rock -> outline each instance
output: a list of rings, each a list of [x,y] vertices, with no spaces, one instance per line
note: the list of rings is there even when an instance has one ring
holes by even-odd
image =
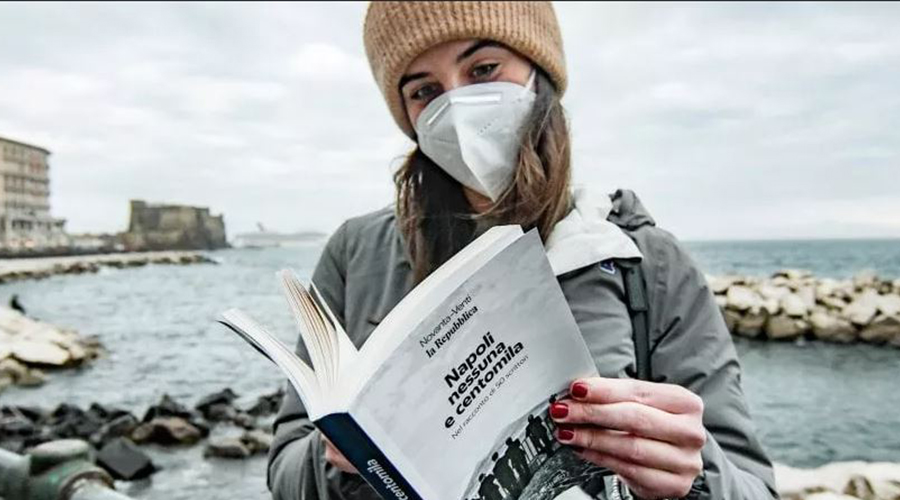
[[[842,494],[831,492],[826,491],[820,492],[812,493],[804,497],[804,500],[859,500],[859,498]]]
[[[28,406],[2,406],[0,409],[0,420],[3,417],[18,416],[22,416],[33,422],[38,422],[44,420],[48,415],[40,408]]]
[[[130,414],[126,414],[113,419],[104,424],[100,429],[91,436],[90,441],[95,447],[100,448],[115,439],[128,436],[136,429],[139,424],[136,418]]]
[[[784,276],[775,276],[767,282],[773,286],[780,287],[790,287],[791,281]]]
[[[858,499],[874,499],[878,498],[875,494],[874,489],[868,479],[863,474],[852,474],[849,478],[847,483],[843,490],[843,494],[847,495],[851,498]]]
[[[188,422],[200,432],[202,438],[209,436],[211,429],[210,424],[203,420],[192,420]]]
[[[88,410],[88,413],[108,423],[113,420],[117,419],[124,416],[129,416],[133,418],[135,417],[128,411],[116,408],[109,408],[97,403],[92,403]]]
[[[765,299],[773,299],[780,301],[782,297],[791,293],[792,293],[790,288],[783,286],[773,286],[765,283],[760,285],[757,289],[758,293]]]
[[[734,276],[707,276],[706,278],[710,289],[715,295],[725,294],[729,288],[733,285],[741,283],[743,281],[740,277]]]
[[[201,431],[183,418],[173,417],[160,417],[140,425],[130,434],[133,441],[140,444],[145,443],[154,443],[163,445],[182,444],[193,444],[200,440],[202,436]]]
[[[260,453],[264,453],[268,451],[272,444],[274,439],[273,435],[260,430],[251,430],[246,432],[241,436],[240,440],[253,454]]]
[[[838,312],[842,311],[847,306],[847,302],[842,298],[829,296],[819,299],[819,303],[823,304],[830,309]]]
[[[205,408],[203,415],[208,421],[213,422],[232,421],[237,414],[237,410],[229,404],[215,404]]]
[[[745,286],[736,285],[729,288],[726,296],[727,298],[727,307],[739,311],[745,311],[754,307],[758,307],[762,302],[761,298],[751,289]]]
[[[96,416],[84,411],[77,407],[66,404],[60,404],[48,418],[47,425],[53,434],[62,438],[75,438],[87,441],[96,432],[101,428],[104,422]]]
[[[815,299],[820,302],[825,298],[833,296],[839,285],[838,284],[837,280],[829,278],[822,278],[815,286]]]
[[[80,364],[88,358],[90,357],[90,353],[83,347],[79,344],[75,342],[65,342],[65,348],[69,353],[71,362],[76,364]]]
[[[852,279],[853,286],[857,290],[861,290],[875,286],[877,284],[878,280],[877,276],[874,271],[869,270],[865,270],[856,274]]]
[[[890,294],[888,295],[879,295],[875,300],[878,311],[886,316],[900,315],[900,295]]]
[[[157,468],[149,457],[128,440],[123,438],[117,438],[102,447],[96,457],[96,463],[110,473],[116,479],[130,481],[145,478],[156,472]]]
[[[235,424],[245,429],[253,429],[255,426],[255,419],[251,416],[246,413],[242,412],[237,412],[234,416],[231,421]]]
[[[65,439],[65,437],[55,433],[53,429],[49,427],[38,427],[35,433],[23,440],[23,444],[24,448],[31,448],[47,442]]]
[[[142,419],[143,422],[149,422],[159,417],[175,417],[191,421],[198,419],[199,414],[190,410],[185,406],[177,402],[167,394],[164,394],[159,403],[149,408]]]
[[[26,443],[34,439],[40,430],[35,421],[30,419],[26,413],[22,411],[17,407],[3,407],[0,413],[0,448],[20,454],[25,451]]]
[[[806,285],[797,288],[796,294],[803,302],[808,310],[809,310],[815,307],[817,302],[816,297],[815,286],[811,285]]]
[[[246,446],[240,438],[232,437],[216,437],[210,439],[204,450],[204,456],[233,459],[243,459],[248,457],[252,454],[250,449]]]
[[[37,387],[46,383],[47,377],[45,373],[38,369],[30,369],[26,371],[24,376],[17,381],[18,384],[24,387]]]
[[[18,360],[27,364],[34,364],[60,367],[66,365],[71,359],[69,352],[55,344],[51,343],[29,340],[17,340],[11,345],[12,356]]]
[[[804,318],[808,313],[809,308],[804,300],[797,294],[791,293],[783,296],[780,303],[785,315],[796,318]]]
[[[5,335],[0,337],[0,361],[8,359],[12,356],[12,351],[9,347],[4,340]]]
[[[884,499],[900,499],[900,464],[896,463],[891,463],[880,462],[876,463],[869,463],[860,474],[866,481],[868,487],[873,494],[873,498]],[[851,487],[852,477],[851,480],[845,488],[845,492],[855,493]]]
[[[780,497],[786,500],[815,499],[821,500],[834,499],[897,500],[900,496],[900,463],[834,462],[815,469],[799,469],[780,464],[774,466],[777,487]]]
[[[859,295],[842,311],[844,316],[854,324],[858,326],[866,326],[872,321],[877,313],[877,308],[878,304],[877,300],[878,294],[871,290],[867,290]]]
[[[208,418],[207,416],[207,412],[213,405],[223,405],[230,406],[238,396],[237,394],[233,392],[229,387],[223,390],[206,396],[199,401],[195,407],[195,409]]]
[[[766,333],[769,339],[782,340],[795,338],[804,335],[809,329],[809,324],[805,321],[790,317],[785,314],[779,314],[768,319],[766,326]]]
[[[734,334],[738,333],[737,332],[737,326],[743,316],[739,313],[735,311],[728,309],[723,309],[722,312],[728,331]],[[253,410],[251,407],[251,411]]]
[[[764,299],[762,306],[762,309],[770,316],[777,314],[781,311],[781,305],[779,300],[774,298]]]
[[[283,389],[279,388],[276,392],[266,395],[260,396],[252,407],[247,410],[247,413],[254,416],[264,416],[276,413],[281,407],[285,394]]]
[[[880,344],[885,343],[900,347],[900,316],[890,316],[880,315],[874,319],[871,323],[860,332],[859,337],[863,341]]]
[[[727,298],[723,295],[715,295],[714,298],[715,301],[720,310],[724,310],[727,305]]]
[[[9,358],[0,362],[0,374],[5,374],[14,382],[18,381],[26,376],[28,371],[27,367],[15,359]]]
[[[741,336],[752,338],[755,338],[761,335],[764,330],[768,315],[765,311],[761,309],[748,311],[738,322],[735,333]]]
[[[809,319],[813,333],[818,339],[831,342],[846,343],[856,340],[856,328],[848,321],[842,318],[835,317],[827,313],[821,312],[814,312]]]
[[[23,415],[20,414],[16,415],[5,416],[0,422],[0,437],[26,437],[35,433],[37,429],[35,422],[32,421]]]
[[[771,277],[776,278],[782,277],[790,281],[798,281],[806,279],[812,277],[812,273],[808,271],[804,270],[792,269],[786,269],[775,272]]]

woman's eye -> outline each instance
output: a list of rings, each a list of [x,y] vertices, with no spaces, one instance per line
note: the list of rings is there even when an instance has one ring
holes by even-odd
[[[474,79],[484,79],[492,75],[496,68],[500,65],[497,63],[492,63],[486,64],[479,65],[473,68],[471,72],[471,77]]]
[[[433,84],[427,84],[417,89],[412,93],[410,97],[415,100],[429,100],[435,96],[438,92],[437,86]]]

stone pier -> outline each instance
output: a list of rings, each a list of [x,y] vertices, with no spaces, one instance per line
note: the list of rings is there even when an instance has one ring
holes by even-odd
[[[862,342],[900,347],[900,280],[884,280],[870,272],[863,272],[852,278],[841,280],[815,277],[804,271],[788,270],[777,272],[769,278],[738,276],[708,276],[707,280],[730,330],[735,335],[753,338],[780,340],[807,338],[839,343]]]

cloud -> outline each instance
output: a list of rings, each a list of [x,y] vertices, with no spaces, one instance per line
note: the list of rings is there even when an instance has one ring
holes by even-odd
[[[338,47],[328,43],[317,42],[304,45],[299,50],[290,60],[290,68],[293,74],[301,78],[319,82],[367,82],[371,80],[368,66],[363,56],[359,55],[352,55]]]
[[[254,228],[257,220],[277,229],[332,229],[344,219],[392,202],[391,170],[411,145],[394,124],[369,72],[361,37],[364,3],[54,4],[0,4],[0,46],[11,48],[0,53],[0,135],[40,144],[51,150],[52,211],[76,231],[123,230],[130,197],[205,205],[224,213],[231,234]],[[898,236],[896,174],[900,161],[900,33],[895,29],[900,13],[897,4],[646,4],[558,3],[557,8],[565,43],[571,85],[564,101],[571,119],[575,180],[607,188],[635,188],[661,224],[685,239],[705,238]]]

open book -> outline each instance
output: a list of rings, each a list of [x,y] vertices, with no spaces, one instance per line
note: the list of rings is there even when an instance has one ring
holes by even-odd
[[[555,427],[548,415],[549,404],[565,393],[572,379],[598,374],[535,230],[524,234],[520,226],[500,226],[489,229],[414,288],[385,318],[357,350],[313,284],[308,291],[290,270],[278,273],[311,362],[312,367],[243,312],[233,309],[223,313],[223,323],[281,368],[302,401],[312,421],[385,499],[457,500],[479,498],[484,500],[573,498],[605,498],[611,479],[608,471],[583,461],[554,438]]]

